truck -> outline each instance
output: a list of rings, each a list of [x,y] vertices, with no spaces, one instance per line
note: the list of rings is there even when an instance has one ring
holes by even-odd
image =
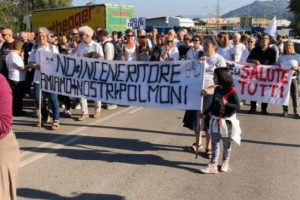
[[[127,20],[134,18],[135,14],[135,10],[134,6],[119,5],[107,4],[95,4],[83,6],[62,8],[55,9],[39,10],[33,10],[31,16],[32,16],[31,20],[26,20],[33,24],[26,25],[27,31],[30,26],[32,31],[36,31],[40,27],[45,27],[54,32],[59,33],[69,33],[71,29],[80,27],[84,25],[87,25],[94,29],[99,28],[105,28],[108,32],[117,31],[124,31],[127,27]]]

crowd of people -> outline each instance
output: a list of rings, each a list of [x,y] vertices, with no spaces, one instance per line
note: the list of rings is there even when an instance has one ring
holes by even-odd
[[[22,116],[27,114],[23,109],[23,100],[24,96],[33,98],[35,105],[35,115],[41,117],[42,124],[51,123],[51,130],[56,130],[60,127],[61,105],[64,105],[63,115],[70,118],[72,114],[72,102],[79,103],[82,113],[76,120],[82,121],[90,118],[87,99],[82,98],[78,100],[52,93],[40,91],[40,82],[41,76],[39,58],[39,54],[44,51],[82,57],[95,58],[101,60],[152,61],[200,60],[205,63],[204,97],[203,110],[187,111],[184,117],[184,125],[195,131],[196,140],[194,144],[185,148],[189,151],[196,152],[203,147],[201,136],[202,132],[206,135],[205,153],[210,160],[208,167],[200,171],[204,173],[218,173],[219,142],[223,138],[223,161],[221,171],[228,171],[231,148],[231,140],[234,135],[238,138],[240,133],[236,113],[241,103],[238,98],[233,83],[230,71],[226,66],[226,59],[237,62],[270,65],[277,64],[281,67],[294,71],[290,91],[292,99],[294,117],[299,118],[297,107],[297,82],[296,78],[299,71],[300,57],[296,52],[292,41],[283,42],[280,36],[275,40],[265,33],[254,35],[236,33],[232,35],[222,31],[217,35],[190,34],[184,29],[180,29],[177,33],[172,29],[166,34],[159,33],[155,27],[149,34],[144,30],[134,31],[128,28],[124,33],[113,31],[110,35],[106,29],[99,28],[95,30],[88,26],[71,29],[69,34],[54,33],[42,26],[35,32],[23,32],[16,34],[9,28],[2,28],[0,38],[0,82],[1,86],[0,105],[0,160],[6,160],[9,165],[0,164],[1,176],[5,173],[11,173],[13,178],[9,180],[1,179],[0,194],[15,196],[15,184],[14,179],[16,172],[15,166],[18,161],[4,156],[2,149],[11,148],[9,153],[18,154],[18,146],[12,131],[12,116]],[[101,117],[102,101],[94,101],[94,109],[93,118]],[[257,103],[252,101],[249,113],[257,113]],[[262,114],[268,115],[267,106],[265,102],[261,106]],[[118,105],[106,103],[106,109],[116,109]],[[283,106],[283,116],[288,117],[288,106]],[[5,188],[11,188],[8,193],[4,192]],[[10,187],[3,182],[10,182]],[[9,199],[4,196],[0,198]]]

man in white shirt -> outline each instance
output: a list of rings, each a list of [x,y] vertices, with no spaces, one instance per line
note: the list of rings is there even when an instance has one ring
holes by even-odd
[[[93,52],[98,54],[99,55],[99,59],[103,59],[104,57],[103,50],[100,44],[92,40],[93,34],[94,34],[94,30],[88,26],[83,26],[78,29],[81,38],[81,42],[76,50],[73,56],[86,57],[89,53]],[[82,114],[78,119],[80,122],[89,118],[88,104],[87,99],[82,98],[80,99]],[[93,115],[94,119],[100,117],[101,109],[101,101],[94,101],[95,107],[95,112]]]
[[[244,44],[240,42],[241,38],[241,35],[239,33],[235,33],[233,36],[233,43],[231,49],[228,51],[230,51],[231,59],[232,61],[239,62],[241,58],[242,54],[242,53],[246,48]]]
[[[98,32],[98,38],[102,45],[104,56],[104,60],[114,60],[115,54],[115,49],[113,43],[111,42],[114,42],[110,40],[108,31],[104,29],[103,29]],[[116,109],[117,107],[117,105],[115,104],[107,104],[106,108],[109,110]],[[117,59],[116,57],[115,59]]]

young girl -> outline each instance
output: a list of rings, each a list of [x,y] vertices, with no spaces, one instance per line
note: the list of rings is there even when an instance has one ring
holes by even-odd
[[[218,173],[218,160],[220,152],[220,145],[219,145],[221,138],[223,141],[223,161],[221,169],[222,172],[226,172],[229,171],[229,162],[231,151],[231,139],[240,144],[241,137],[240,139],[241,130],[239,124],[239,122],[236,117],[236,111],[239,110],[239,102],[237,94],[233,84],[233,81],[230,70],[227,68],[215,68],[213,79],[216,86],[214,92],[213,98],[213,102],[210,107],[206,112],[211,112],[211,116],[209,128],[209,134],[211,135],[212,143],[212,156],[207,168],[199,170],[203,173],[208,174],[214,174]]]

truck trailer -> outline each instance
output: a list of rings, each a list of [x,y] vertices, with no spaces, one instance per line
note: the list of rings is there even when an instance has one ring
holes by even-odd
[[[105,29],[109,32],[116,31],[124,31],[127,27],[127,20],[135,17],[135,10],[134,6],[117,5],[107,4],[98,4],[96,5],[91,5],[75,7],[71,7],[55,9],[39,10],[33,10],[32,15],[31,23],[32,31],[36,31],[40,27],[46,27],[51,30],[57,33],[69,33],[71,29],[75,28],[79,28],[80,26],[87,25],[94,29],[100,27]]]

